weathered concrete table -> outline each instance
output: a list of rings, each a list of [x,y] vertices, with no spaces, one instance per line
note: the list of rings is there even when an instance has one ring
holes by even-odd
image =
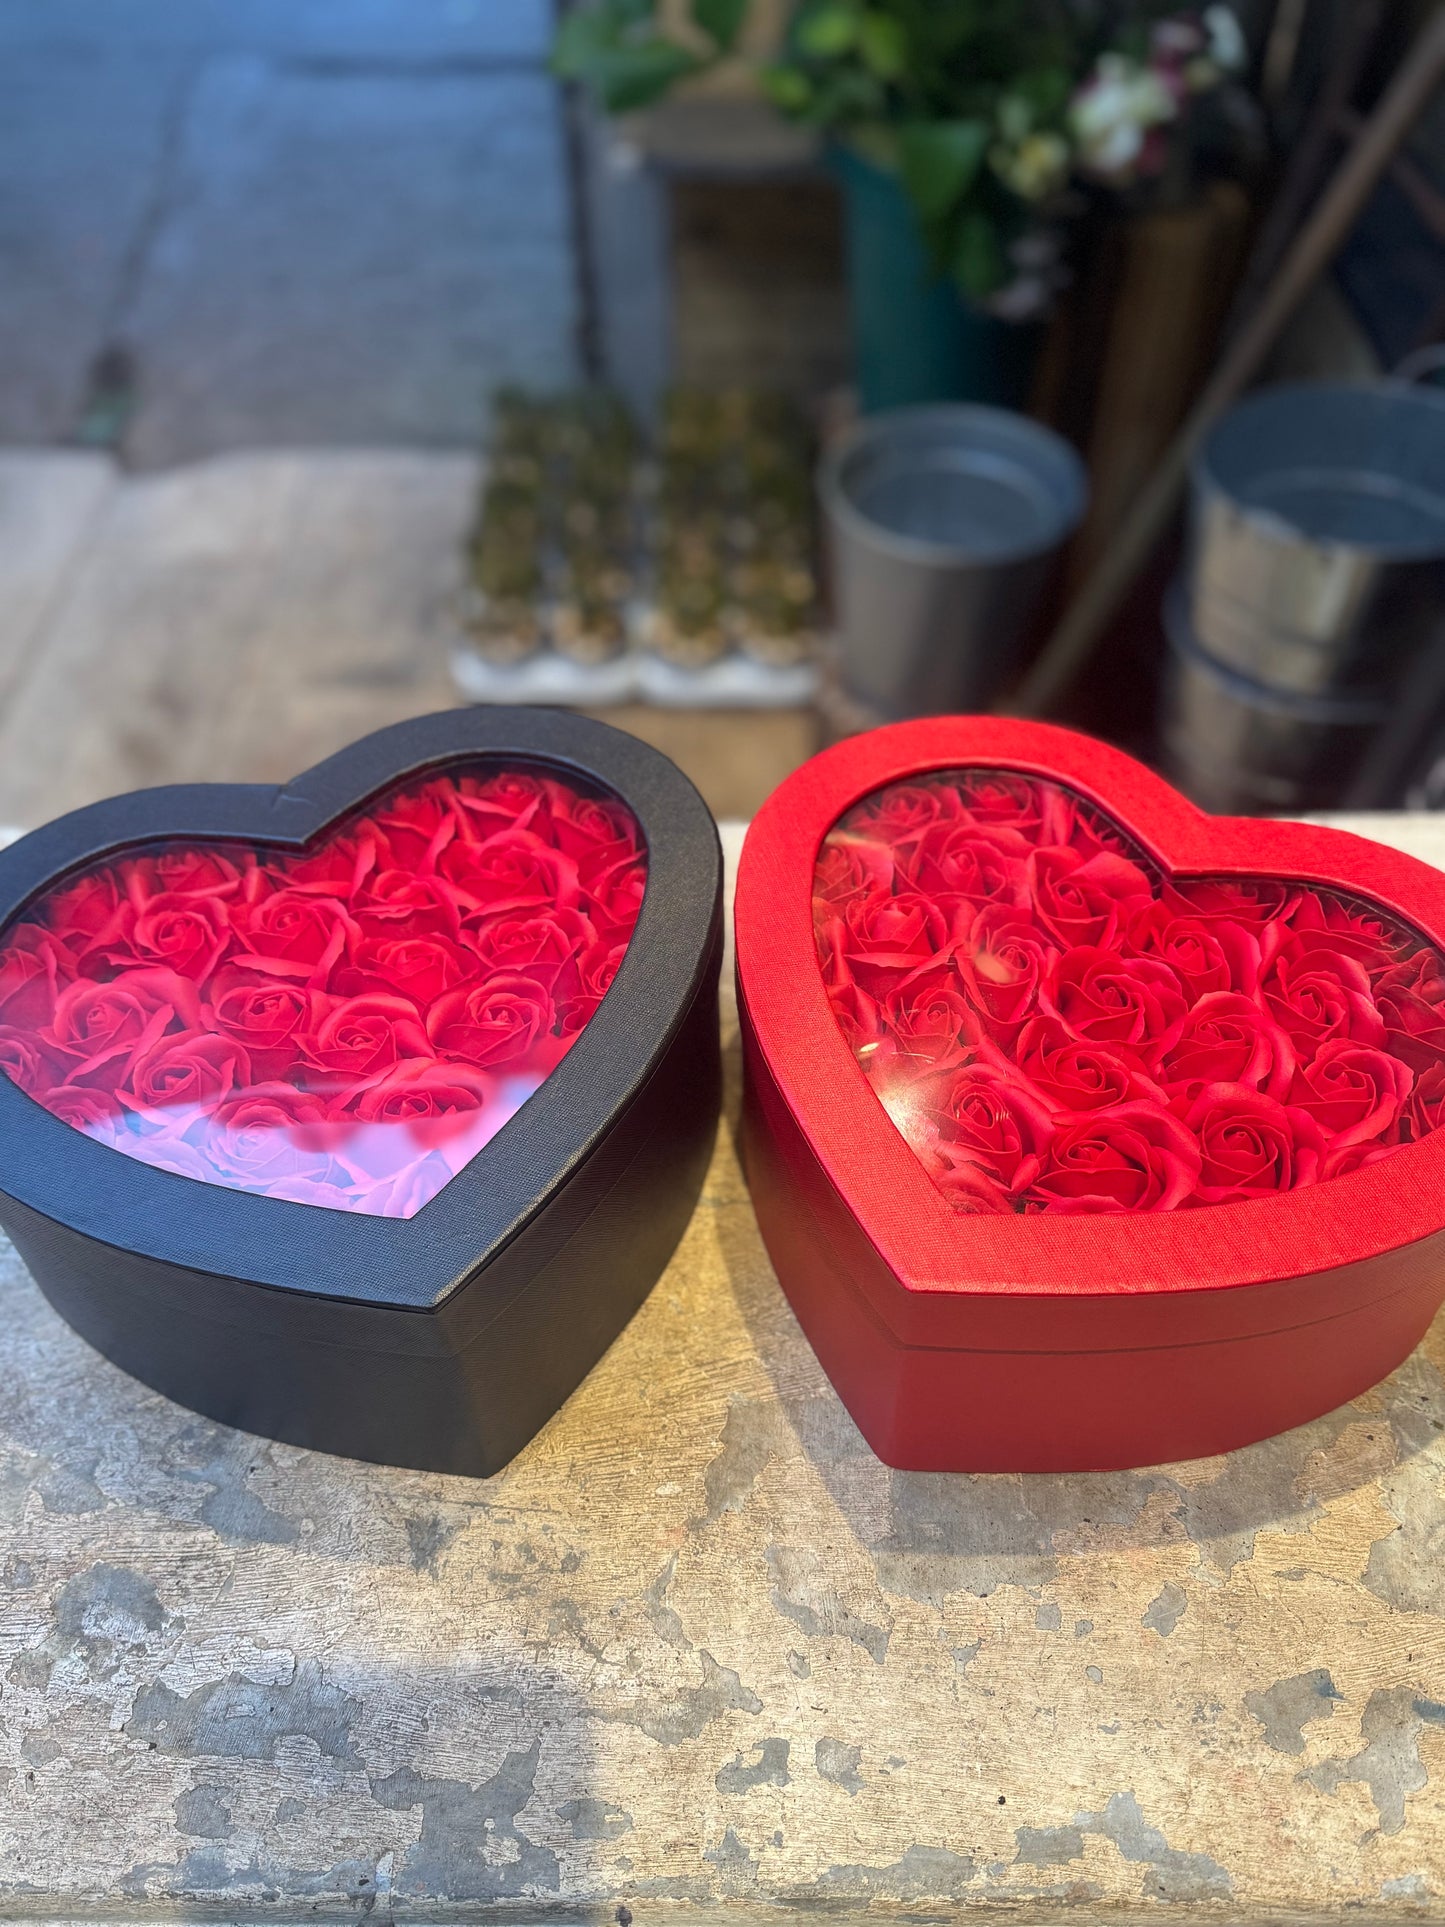
[[[965,1912],[1392,1918],[1445,1909],[1445,1320],[1390,1383],[1313,1425],[1232,1457],[1100,1478],[895,1475],[872,1458],[829,1389],[770,1275],[725,1126],[703,1204],[667,1276],[601,1365],[531,1448],[489,1483],[376,1469],[263,1443],[188,1415],[99,1360],[52,1315],[7,1247],[0,1254],[0,1912],[72,1919],[488,1916],[747,1919],[794,1910],[948,1919]],[[1445,857],[1445,825],[1399,819],[1386,835]],[[385,1374],[356,1382],[357,1398],[386,1398]]]

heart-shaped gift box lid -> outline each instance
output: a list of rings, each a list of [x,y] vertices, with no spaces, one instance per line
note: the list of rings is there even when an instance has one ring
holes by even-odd
[[[492,1106],[490,1120],[457,1150],[448,1182],[430,1172],[401,1198],[303,1185],[268,1196],[243,1187],[251,1178],[198,1165],[194,1146],[205,1150],[204,1118],[158,1169],[148,1139],[127,1156],[47,1109],[48,1092],[32,1095],[0,1076],[1,1189],[26,1208],[123,1252],[318,1298],[413,1310],[435,1309],[485,1268],[591,1156],[640,1092],[716,966],[721,866],[715,829],[696,791],[667,760],[636,740],[580,718],[539,712],[459,710],[382,730],[284,787],[201,785],[145,791],[75,811],[0,852],[0,956],[19,926],[41,930],[58,900],[74,905],[76,886],[136,892],[139,866],[173,910],[188,885],[213,883],[218,864],[229,866],[220,913],[224,958],[180,958],[201,992],[213,1032],[218,980],[290,984],[333,1004],[382,996],[382,1024],[405,1034],[404,1064],[348,1070],[316,1018],[305,1062],[268,1062],[263,1100],[300,1086],[309,1121],[317,1103],[333,1102],[348,1123],[316,1123],[309,1142],[334,1149],[354,1177],[357,1133],[378,1143],[378,1126],[356,1124],[356,1094],[409,1116],[406,1082],[428,1061],[428,1075]],[[578,893],[576,849],[526,829],[525,838],[558,866],[568,901],[551,920],[559,954],[543,966],[512,949],[485,964],[512,990],[564,969],[574,989],[579,961],[592,960],[591,994],[570,999],[571,1025],[549,1016],[507,1090],[460,1008],[469,978],[405,996],[365,975],[375,958],[361,926],[376,902],[338,879],[352,861],[358,818],[413,854],[396,862],[437,874],[438,851],[423,856],[422,819],[474,818],[490,778],[533,772],[557,804],[595,805],[618,830],[605,892]],[[118,1103],[122,1138],[161,1077],[190,1074],[189,1050],[209,1077],[222,1046],[199,1036],[169,1005]],[[237,894],[248,891],[307,920],[321,905],[343,947],[338,956],[255,936],[258,912]],[[509,902],[505,886],[464,876],[457,949],[470,971]],[[124,990],[141,956],[125,904],[122,935],[111,920],[92,938],[82,970]],[[81,1072],[111,1085],[115,1060],[94,1059]],[[337,878],[328,871],[340,835],[349,838]],[[458,878],[443,853],[439,871],[450,890]],[[55,1044],[54,1016],[32,1028]],[[411,821],[398,824],[398,798],[408,803]],[[500,1303],[476,1308],[483,1323]]]
[[[1283,878],[1305,890],[1369,901],[1392,926],[1439,950],[1445,928],[1445,878],[1421,863],[1343,832],[1272,821],[1210,818],[1136,762],[1100,744],[1054,727],[962,717],[886,727],[823,752],[777,790],[750,830],[739,874],[736,914],[739,992],[754,1045],[818,1179],[847,1201],[859,1239],[856,1251],[837,1254],[839,1274],[849,1276],[903,1343],[1104,1349],[1120,1344],[1217,1336],[1221,1312],[1239,1329],[1271,1329],[1324,1317],[1354,1288],[1347,1269],[1440,1234],[1445,1221],[1445,1132],[1396,1146],[1379,1162],[1278,1194],[1193,1208],[1082,1215],[1009,1209],[962,1216],[889,1116],[843,1030],[819,961],[812,899],[827,839],[868,799],[931,772],[1009,772],[1072,797],[1162,880]]]

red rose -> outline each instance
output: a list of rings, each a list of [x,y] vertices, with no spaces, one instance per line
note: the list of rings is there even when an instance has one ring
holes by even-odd
[[[620,866],[606,877],[594,881],[586,905],[590,922],[600,938],[611,940],[630,938],[641,911],[646,889],[646,869],[639,862],[631,861]]]
[[[1170,966],[1191,1002],[1215,993],[1254,992],[1262,965],[1259,938],[1241,925],[1224,918],[1205,919],[1181,913],[1174,905],[1156,899],[1135,910],[1128,927],[1127,944],[1141,955],[1156,957]]]
[[[502,915],[488,919],[467,933],[467,942],[488,977],[509,972],[531,976],[562,997],[572,994],[576,984],[576,959],[597,941],[591,922],[575,910],[550,909]]]
[[[8,935],[4,949],[0,951],[0,1022],[25,1029],[38,1028],[49,1023],[61,986],[71,980],[76,972],[73,959],[51,933],[36,923],[18,924]]]
[[[506,830],[478,844],[456,840],[449,844],[438,860],[438,872],[454,885],[470,909],[491,915],[549,907],[576,907],[580,889],[576,862],[530,832]]]
[[[275,880],[282,888],[348,902],[364,890],[389,852],[373,824],[363,821],[350,833],[330,840],[314,852],[289,859],[272,869]],[[256,901],[265,891],[247,888],[252,879],[246,878],[242,891]]]
[[[854,1053],[866,1067],[868,1058],[874,1055],[891,1038],[881,1006],[857,985],[850,982],[829,991],[829,1001],[836,1022]]]
[[[1409,1141],[1418,1141],[1445,1124],[1445,1062],[1437,1061],[1416,1073],[1414,1083],[1402,1115],[1402,1128]]]
[[[853,837],[835,829],[824,843],[815,868],[813,886],[815,915],[825,914],[831,907],[841,906],[851,899],[868,893],[891,894],[894,868],[890,853],[879,842]]]
[[[914,1143],[936,1183],[956,1209],[1004,1209],[1036,1179],[1054,1132],[1048,1108],[1023,1086],[1007,1065],[978,1061],[942,1077],[901,1087],[892,1105],[884,1092],[879,1095],[905,1136]]]
[[[558,1015],[562,1035],[573,1036],[579,1033],[597,1010],[615,978],[628,946],[628,938],[615,941],[596,939],[577,961],[575,985],[569,1000],[558,1003]]]
[[[93,954],[122,971],[152,965],[174,970],[194,984],[202,983],[235,944],[227,903],[216,894],[192,894],[179,895],[159,894],[123,906],[113,924],[94,941]]]
[[[119,874],[127,900],[139,907],[156,897],[182,898],[190,895],[232,897],[240,890],[241,870],[237,863],[219,852],[178,847],[150,852],[121,864]]]
[[[195,987],[173,970],[139,967],[105,983],[80,978],[60,992],[50,1025],[41,1033],[68,1066],[62,1081],[112,1090],[127,1079],[132,1060],[154,1047],[172,1028],[194,1032],[202,1028],[201,1004]]]
[[[1073,1038],[1055,1018],[1034,1018],[1021,1031],[1014,1052],[1019,1074],[1057,1116],[1096,1111],[1139,1099],[1163,1104],[1163,1094],[1140,1070],[1136,1062],[1109,1051],[1109,1047]]]
[[[234,960],[250,970],[270,976],[291,978],[317,989],[326,987],[331,971],[360,934],[347,908],[338,898],[285,887],[235,915],[241,945]]]
[[[468,1065],[429,1058],[408,1060],[394,1066],[385,1075],[360,1087],[345,1100],[345,1113],[362,1121],[416,1124],[484,1107],[493,1093],[493,1082],[482,1072]]]
[[[946,962],[953,948],[952,932],[944,912],[927,898],[915,893],[890,897],[866,897],[849,903],[830,938],[830,947],[842,963],[847,980],[857,982],[873,996],[882,996],[924,967],[939,962]]]
[[[1150,880],[1138,866],[1120,855],[1106,850],[1088,856],[1068,847],[1055,846],[1036,849],[1028,859],[1018,903],[1030,907],[1037,922],[1063,946],[1091,945],[1111,948],[1123,921],[1150,899]]]
[[[349,1208],[368,1215],[410,1219],[438,1193],[454,1174],[446,1159],[436,1152],[425,1154],[354,1193]]]
[[[614,800],[567,793],[558,787],[551,802],[552,840],[557,848],[576,860],[584,889],[595,879],[611,874],[620,865],[635,863],[639,853],[635,820],[625,806]]]
[[[906,881],[903,887],[945,902],[962,900],[975,909],[990,903],[1020,901],[1030,844],[1019,832],[1005,828],[995,829],[952,818],[930,826],[900,858],[899,873]]]
[[[1221,922],[1250,933],[1258,944],[1261,970],[1274,956],[1288,934],[1289,920],[1300,903],[1300,888],[1267,879],[1195,878],[1170,880],[1163,885],[1160,899],[1179,915],[1207,923]]]
[[[1207,920],[1221,919],[1258,932],[1269,926],[1286,922],[1298,906],[1302,893],[1299,887],[1269,878],[1174,878],[1164,886],[1162,897],[1182,914]]]
[[[335,994],[346,997],[373,991],[388,992],[407,997],[423,1012],[437,997],[477,974],[477,958],[470,950],[443,937],[406,934],[389,934],[358,942],[352,959],[333,972],[331,987]]]
[[[21,1090],[32,1096],[38,1096],[66,1077],[67,1068],[60,1054],[46,1049],[32,1031],[0,1024],[0,1071]]]
[[[1321,1170],[1321,1177],[1331,1179],[1346,1175],[1380,1162],[1390,1156],[1396,1145],[1374,1141],[1341,1146],[1327,1151]]]
[[[372,811],[363,828],[371,830],[379,842],[378,868],[396,867],[417,874],[434,868],[441,852],[460,834],[463,818],[450,783],[436,781],[385,801]]]
[[[848,836],[878,843],[895,853],[906,849],[931,825],[943,820],[957,820],[963,812],[958,792],[945,783],[922,782],[894,784],[857,805],[844,820],[842,827]]]
[[[562,786],[522,770],[502,770],[485,777],[464,777],[457,788],[456,804],[468,827],[468,834],[480,842],[505,829],[527,830],[551,840],[554,832],[554,815],[558,801],[569,794]]]
[[[189,1141],[188,1132],[204,1125],[204,1108],[181,1107],[174,1109],[126,1110],[123,1123],[117,1122],[112,1139],[90,1129],[86,1132],[117,1150],[153,1168],[203,1183],[217,1183],[217,1174],[202,1148]]]
[[[1300,944],[1316,948],[1328,955],[1350,955],[1360,962],[1372,973],[1387,967],[1410,946],[1411,940],[1393,919],[1364,905],[1348,904],[1329,892],[1304,892],[1289,921]],[[1438,975],[1438,958],[1434,966]]]
[[[245,1087],[251,1081],[249,1064],[242,1048],[232,1040],[211,1032],[189,1031],[164,1036],[131,1063],[126,1081],[116,1093],[125,1106],[150,1112],[213,1109],[236,1089]]]
[[[362,939],[404,934],[409,937],[429,936],[455,939],[461,931],[461,912],[456,892],[441,880],[391,868],[370,878],[362,891],[351,901],[350,910]]]
[[[1072,800],[1072,822],[1069,828],[1068,846],[1088,856],[1105,851],[1127,856],[1142,865],[1146,859],[1099,811],[1079,800]]]
[[[65,1084],[52,1087],[39,1099],[48,1111],[82,1133],[114,1147],[119,1146],[126,1129],[127,1114],[114,1094],[93,1088]]]
[[[232,968],[223,968],[210,983],[208,1026],[244,1046],[257,1080],[268,1083],[284,1075],[299,1059],[300,1040],[321,1017],[317,993],[285,978],[260,977]]]
[[[85,950],[112,925],[127,902],[116,873],[108,868],[86,872],[48,897],[45,904],[46,922],[56,941],[77,952]]]
[[[1057,785],[1002,771],[967,771],[960,786],[960,799],[969,822],[1022,832],[1030,844],[1061,845],[1070,842],[1076,819],[1076,801]]]
[[[1192,1097],[1203,1084],[1244,1084],[1281,1100],[1287,1095],[1297,1063],[1290,1039],[1264,1007],[1243,994],[1223,992],[1206,995],[1196,1002],[1165,1049],[1151,1057],[1152,1072],[1163,1087]]]
[[[1057,1017],[1069,1035],[1091,1042],[1146,1048],[1156,1053],[1167,1050],[1178,1035],[1188,1011],[1188,1001],[1169,966],[1153,958],[1125,956],[1116,951],[1082,946],[1055,956],[1040,988],[1039,1001],[1042,1012]]]
[[[868,1050],[865,1065],[871,1076],[917,1077],[927,1072],[953,1070],[975,1053],[983,1030],[962,985],[939,980],[916,990],[906,986],[889,994],[883,1008],[884,1029],[877,1040],[882,1050]]]
[[[1368,976],[1360,962],[1346,956],[1329,957],[1307,949],[1301,951],[1289,939],[1266,972],[1259,987],[1262,1002],[1289,1037],[1297,1056],[1306,1060],[1319,1045],[1334,1038],[1376,1044],[1384,1042],[1385,1027],[1372,994]]]
[[[1321,1046],[1312,1061],[1298,1069],[1290,1094],[1290,1104],[1314,1117],[1332,1150],[1378,1138],[1393,1129],[1413,1087],[1413,1074],[1399,1059],[1380,1049],[1337,1038]]]
[[[1201,1156],[1197,1141],[1181,1122],[1157,1105],[1132,1101],[1058,1126],[1040,1174],[1024,1197],[1025,1206],[1066,1212],[1127,1212],[1175,1209],[1192,1195],[1199,1180]]]
[[[1284,1105],[1255,1089],[1240,1084],[1218,1083],[1202,1087],[1191,1106],[1185,1121],[1198,1139],[1202,1163],[1194,1196],[1204,1204],[1231,1202],[1290,1190],[1313,1182],[1320,1174],[1324,1145],[1317,1123],[1304,1109]]]
[[[302,1057],[318,1073],[325,1088],[334,1089],[383,1072],[405,1057],[429,1057],[434,1054],[415,1003],[408,998],[388,993],[375,992],[328,1000],[313,1031],[301,1040]]]
[[[958,967],[969,996],[994,1036],[1005,1037],[1035,1012],[1040,986],[1057,955],[1046,936],[1010,906],[998,903],[981,910],[973,920],[958,954]]]
[[[1421,949],[1408,959],[1393,964],[1375,979],[1374,998],[1384,1028],[1386,1048],[1416,1070],[1422,1070],[1445,1058],[1445,979],[1440,958],[1431,950]]]
[[[495,1069],[519,1062],[551,1034],[556,1018],[550,993],[532,977],[504,975],[479,985],[461,988],[439,998],[427,1016],[427,1031],[437,1051],[480,1067]]]

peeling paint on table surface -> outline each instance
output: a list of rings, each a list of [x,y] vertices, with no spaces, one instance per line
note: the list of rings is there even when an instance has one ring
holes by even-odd
[[[7,1245],[0,1251],[0,1914],[83,1917],[612,1918],[749,1918],[800,1911],[943,1919],[995,1905],[1017,1914],[1415,1917],[1445,1907],[1445,1324],[1385,1386],[1310,1426],[1225,1458],[1104,1476],[958,1477],[893,1473],[872,1456],[834,1396],[780,1296],[760,1243],[725,1122],[701,1207],[667,1275],[596,1371],[513,1465],[485,1483],[360,1465],[256,1440],[185,1412],[98,1359],[50,1310]]]

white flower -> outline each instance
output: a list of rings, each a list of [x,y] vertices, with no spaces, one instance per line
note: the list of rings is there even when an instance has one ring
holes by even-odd
[[[1224,72],[1235,72],[1243,69],[1247,62],[1248,52],[1246,40],[1236,15],[1230,5],[1214,4],[1205,8],[1203,22],[1208,37],[1210,61]]]
[[[1067,142],[1057,133],[1041,132],[1029,134],[1014,147],[996,146],[990,151],[990,163],[998,177],[1015,193],[1025,200],[1040,200],[1056,192],[1064,184],[1069,172],[1070,151]]]
[[[1119,53],[1100,54],[1091,75],[1076,93],[1069,110],[1069,124],[1078,146],[1082,167],[1103,179],[1125,179],[1144,151],[1147,132],[1177,118],[1178,103],[1157,71]]]

